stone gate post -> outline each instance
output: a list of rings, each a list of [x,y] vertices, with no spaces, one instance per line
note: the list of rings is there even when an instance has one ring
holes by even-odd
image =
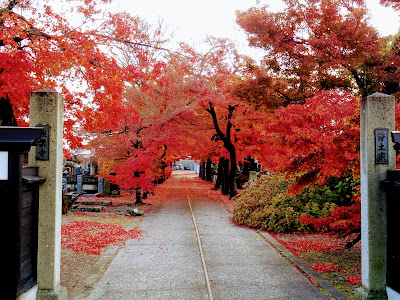
[[[37,147],[36,151],[30,151],[29,160],[30,166],[39,166],[39,176],[44,177],[47,181],[40,187],[39,194],[39,217],[38,240],[38,288],[37,299],[67,299],[67,294],[66,289],[60,286],[61,231],[62,199],[63,144],[63,116],[64,108],[62,95],[50,89],[45,89],[33,92],[30,94],[30,126],[35,127],[39,125],[48,126],[48,143],[44,137],[42,145]]]
[[[361,226],[362,256],[362,287],[355,291],[356,299],[387,299],[386,288],[386,264],[387,260],[386,249],[387,220],[386,213],[386,197],[384,192],[380,188],[380,182],[386,179],[387,170],[396,168],[395,157],[395,152],[390,137],[390,132],[395,129],[395,97],[379,93],[376,93],[361,100],[360,111],[360,127],[361,183]]]

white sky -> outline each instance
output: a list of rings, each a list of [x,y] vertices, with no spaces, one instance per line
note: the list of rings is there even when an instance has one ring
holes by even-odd
[[[113,9],[120,11],[127,11],[132,14],[137,15],[151,23],[156,23],[161,19],[168,27],[169,31],[173,33],[176,40],[186,42],[191,45],[195,45],[201,43],[207,35],[228,38],[238,42],[241,52],[251,55],[257,55],[257,51],[248,47],[245,33],[239,27],[235,22],[235,10],[245,10],[250,7],[258,5],[257,3],[269,5],[271,9],[278,10],[281,5],[281,0],[203,0],[199,1],[177,0],[115,0]],[[396,33],[400,27],[400,12],[396,12],[389,8],[386,8],[379,5],[379,0],[367,0],[367,4],[371,11],[371,22],[374,27],[378,29],[382,36],[390,35]]]

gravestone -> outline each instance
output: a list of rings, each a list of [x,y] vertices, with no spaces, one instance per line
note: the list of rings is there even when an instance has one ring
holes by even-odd
[[[81,175],[77,175],[77,193],[82,193],[83,189],[83,176]]]
[[[103,178],[98,178],[98,193],[103,193]]]
[[[257,180],[258,176],[258,172],[254,171],[249,171],[249,182],[251,183],[255,183]]]

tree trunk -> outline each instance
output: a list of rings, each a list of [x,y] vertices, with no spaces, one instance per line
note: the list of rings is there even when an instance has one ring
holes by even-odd
[[[141,197],[141,190],[138,186],[135,190],[136,190],[136,202],[134,203],[143,203]],[[134,171],[134,177],[139,178],[140,176],[140,172],[138,171]]]
[[[230,162],[229,181],[229,192],[230,198],[232,198],[238,194],[236,179],[237,166],[236,155],[236,150],[233,144],[230,148],[229,146]]]
[[[229,164],[224,171],[229,173],[226,177],[228,178],[228,181],[226,189],[227,189],[231,199],[238,194],[236,182],[236,172],[237,166],[236,151],[235,146],[231,139],[231,132],[233,124],[231,122],[233,115],[234,110],[236,109],[237,105],[228,105],[228,114],[227,119],[228,121],[226,127],[226,133],[224,134],[221,129],[218,123],[218,119],[213,104],[209,101],[209,108],[206,108],[206,111],[209,112],[212,118],[215,130],[218,135],[223,142],[225,149],[229,152],[230,160],[230,164],[231,166],[229,171]]]
[[[222,177],[222,167],[223,169],[222,164],[223,158],[221,158],[219,159],[218,168],[217,179],[215,183],[214,189],[216,190],[220,189],[222,180],[223,180]]]
[[[206,180],[206,164],[203,160],[201,164],[201,178],[202,180]]]
[[[212,181],[212,163],[209,157],[206,164],[206,181]]]
[[[228,195],[229,193],[229,160],[227,159],[223,159],[222,168],[222,178],[221,193],[224,195]]]
[[[139,204],[143,203],[141,195],[141,191],[140,188],[136,188],[136,202],[134,203],[138,204],[139,202]]]
[[[18,126],[17,122],[14,115],[13,109],[9,100],[8,97],[6,98],[0,98],[0,126]]]
[[[247,176],[248,174],[249,176],[249,172],[250,162],[249,162],[245,161],[243,164],[243,169],[242,174]],[[250,157],[248,157],[246,158],[250,161]]]

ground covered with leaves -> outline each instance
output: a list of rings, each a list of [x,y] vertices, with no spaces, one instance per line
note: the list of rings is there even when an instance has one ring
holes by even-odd
[[[358,234],[345,234],[356,230],[360,225],[360,216],[354,199],[358,199],[357,181],[350,176],[345,176],[330,179],[325,185],[312,184],[294,193],[291,189],[298,178],[281,173],[276,173],[272,175],[263,175],[255,183],[251,184],[233,199],[235,203],[232,217],[235,224],[268,231],[272,236],[295,255],[300,258],[352,300],[354,289],[361,285],[361,251],[359,243],[348,249],[344,246],[356,238]]]
[[[141,217],[126,216],[123,212],[127,210],[131,210],[136,207],[134,195],[124,193],[121,197],[109,198],[101,198],[101,201],[113,201],[112,205],[98,213],[78,212],[71,212],[63,216],[62,237],[61,284],[67,288],[70,296],[75,297],[87,294],[94,286],[86,283],[86,278],[103,254],[111,247],[120,247],[128,239],[140,239],[144,233],[137,227],[133,228],[135,224],[140,224]],[[269,231],[271,235],[285,247],[319,273],[350,299],[354,298],[352,293],[361,283],[361,259],[360,242],[351,249],[345,249],[346,243],[353,239],[354,235],[342,237],[338,234],[320,233],[311,232],[305,233],[294,232],[290,233],[274,233]],[[144,205],[138,206],[139,210],[151,212],[163,201],[172,201],[168,186],[162,186],[162,190],[156,190],[156,194],[149,197]],[[227,196],[223,196],[217,191],[212,190],[213,185],[211,182],[199,181],[196,191],[225,204],[225,207],[233,207],[235,199],[229,200]],[[314,284],[313,279],[309,278]]]
[[[143,233],[139,228],[134,226],[139,223],[143,216],[126,216],[123,211],[131,210],[136,207],[145,214],[148,209],[152,207],[153,200],[149,199],[143,204],[135,204],[135,195],[126,192],[120,197],[102,198],[94,199],[94,201],[112,201],[112,205],[105,208],[100,213],[88,212],[72,211],[62,217],[62,244],[61,267],[61,285],[67,288],[68,292],[70,298],[77,297],[83,295],[90,290],[93,286],[87,284],[87,277],[100,258],[100,254],[104,254],[109,248],[113,246],[117,247],[122,246],[125,241],[129,239],[140,239]]]
[[[353,291],[361,285],[361,247],[360,242],[350,249],[345,248],[346,243],[353,239],[355,235],[350,235],[343,237],[337,234],[323,233],[269,233],[278,241],[295,255],[300,258],[327,280],[350,299],[354,299]],[[308,278],[315,284],[311,278]]]

